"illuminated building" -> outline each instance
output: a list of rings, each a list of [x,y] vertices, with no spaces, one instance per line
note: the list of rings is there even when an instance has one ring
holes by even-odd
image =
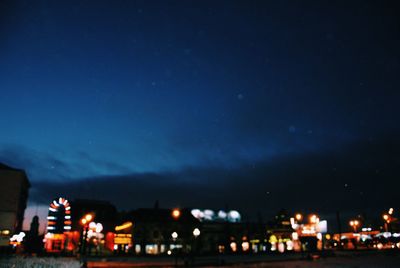
[[[19,233],[22,229],[22,225],[24,217],[24,212],[27,204],[28,192],[30,185],[28,178],[23,170],[13,168],[0,163],[0,180],[1,184],[0,191],[0,247],[8,247],[12,235]]]
[[[242,223],[240,213],[234,210],[228,211],[219,210],[215,211],[208,209],[203,210],[197,209],[162,209],[158,208],[150,209],[143,208],[132,211],[126,215],[123,221],[133,223],[132,234],[132,248],[128,247],[130,252],[136,254],[146,254],[150,255],[167,254],[172,255],[178,252],[190,252],[195,250],[199,253],[233,252],[230,244],[234,243],[237,252],[250,252],[256,239],[252,239],[248,234],[249,224]],[[129,242],[129,238],[126,233],[120,234],[116,231],[116,237],[122,240],[120,244]],[[118,245],[114,245],[116,249],[119,253],[123,247]],[[125,225],[121,223],[117,229]],[[261,233],[263,228],[259,228]]]

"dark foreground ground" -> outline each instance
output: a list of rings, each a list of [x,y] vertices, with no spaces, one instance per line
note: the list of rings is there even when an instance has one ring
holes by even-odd
[[[198,257],[194,259],[186,259],[186,266],[216,267],[247,267],[251,268],[260,267],[281,268],[286,267],[290,268],[317,267],[342,267],[346,268],[367,267],[400,267],[400,251],[347,252],[337,252],[327,257],[316,257],[311,259],[303,258],[300,254],[284,255],[256,255],[234,256],[212,257]],[[185,267],[185,259],[176,259],[172,258],[125,258],[103,259],[92,259],[88,261],[88,267],[176,267],[176,265],[180,267]]]
[[[316,257],[308,259],[298,254],[241,255],[212,257],[181,258],[167,257],[122,257],[100,258],[90,258],[86,260],[86,267],[186,267],[243,267],[252,268],[261,267],[278,268],[329,267],[357,268],[365,267],[370,268],[375,267],[380,268],[391,267],[400,267],[400,250],[394,251],[346,251],[332,252],[325,257]],[[44,258],[15,256],[11,257],[0,258],[0,268],[6,267],[27,268],[43,267],[50,268],[54,267],[61,268],[78,268],[83,266],[84,262],[80,262],[75,258],[60,258],[50,257]]]

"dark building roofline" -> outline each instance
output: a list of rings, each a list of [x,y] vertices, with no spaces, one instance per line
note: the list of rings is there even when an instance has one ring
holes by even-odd
[[[9,170],[18,171],[22,171],[24,170],[14,168],[9,166],[2,163],[0,163],[0,170]]]
[[[11,167],[2,163],[0,163],[0,170],[4,170],[13,171],[22,172],[24,175],[26,181],[28,185],[28,187],[32,187],[31,186],[30,182],[24,170],[23,169],[19,169]]]

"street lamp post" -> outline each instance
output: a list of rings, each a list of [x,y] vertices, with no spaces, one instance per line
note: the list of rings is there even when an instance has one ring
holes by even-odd
[[[197,228],[196,227],[193,231],[194,241],[194,251],[196,254],[197,250],[197,238],[200,234],[200,230]]]
[[[391,220],[391,216],[390,215],[385,213],[382,217],[383,217],[384,221],[385,231],[387,232],[389,231],[389,227],[388,229]]]
[[[176,241],[178,237],[178,233],[174,231],[171,235],[172,239],[174,242],[175,244],[175,240]],[[175,257],[175,267],[179,266],[178,265],[178,254],[176,253],[179,253],[175,250],[176,251],[174,255]],[[176,248],[176,245],[175,246]]]
[[[197,243],[197,239],[200,234],[200,230],[197,228],[195,228],[192,233],[193,233],[194,239],[193,247],[192,251],[193,253],[192,258],[191,262],[192,261],[191,265],[193,265],[195,261],[195,257],[197,254],[198,247]]]
[[[82,255],[85,255],[86,253],[86,248],[88,232],[89,225],[93,218],[93,215],[91,214],[87,214],[82,217],[80,221],[80,222],[82,225],[81,245],[80,251]]]

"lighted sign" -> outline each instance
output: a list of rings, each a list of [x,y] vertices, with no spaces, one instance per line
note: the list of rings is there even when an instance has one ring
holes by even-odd
[[[49,211],[47,219],[48,220],[47,225],[47,229],[49,233],[62,233],[67,232],[71,230],[71,208],[69,203],[67,199],[61,197],[53,200],[49,207]]]
[[[115,231],[118,231],[123,230],[129,228],[133,225],[132,222],[126,222],[121,225],[115,227]]]
[[[132,242],[132,238],[131,234],[116,234],[114,238],[114,244],[131,244]]]
[[[318,228],[316,228],[318,232],[323,233],[327,233],[327,221],[325,220],[321,220],[323,221],[318,222],[317,227]]]

